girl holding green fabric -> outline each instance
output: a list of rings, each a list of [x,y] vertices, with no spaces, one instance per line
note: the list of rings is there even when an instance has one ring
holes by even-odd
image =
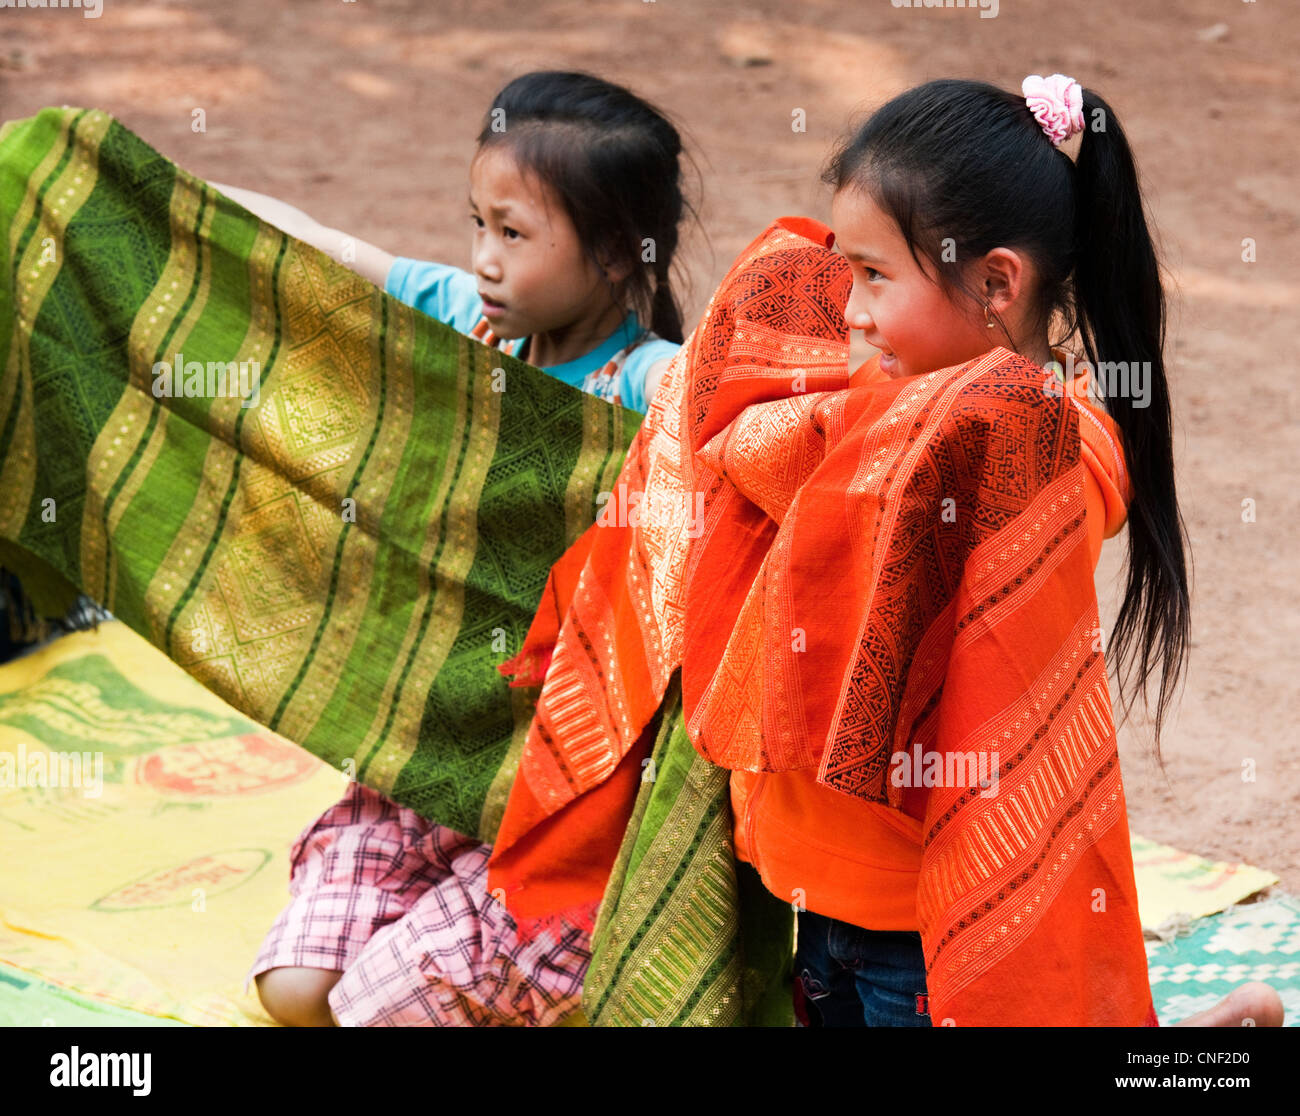
[[[333,230],[274,198],[224,186],[217,187],[274,225],[345,261],[400,300],[593,394],[644,412],[683,336],[669,273],[686,204],[681,187],[679,134],[663,115],[625,89],[584,73],[538,72],[522,76],[500,90],[486,116],[470,172],[473,271],[399,257]],[[269,1014],[286,1025],[551,1024],[576,1009],[590,953],[588,931],[575,926],[521,942],[513,920],[486,890],[488,846],[423,818],[355,781],[341,800],[304,831],[292,850],[291,902],[276,920],[250,973]]]

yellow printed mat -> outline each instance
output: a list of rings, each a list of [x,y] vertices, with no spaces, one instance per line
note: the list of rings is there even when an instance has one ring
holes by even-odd
[[[118,1026],[129,1017],[205,1025],[273,1025],[254,994],[240,987],[271,923],[288,899],[288,851],[302,829],[343,794],[343,777],[293,744],[246,719],[115,620],[92,632],[74,633],[0,669],[0,994],[0,1025],[95,1019]],[[1210,861],[1133,836],[1141,921],[1150,930],[1215,914],[1277,881],[1272,874],[1250,866]]]
[[[1131,840],[1141,922],[1145,931],[1160,934],[1164,929],[1223,911],[1256,893],[1279,882],[1276,874],[1244,864],[1208,860],[1166,845],[1162,845],[1133,834]]]
[[[343,793],[343,777],[300,748],[247,720],[117,621],[58,639],[43,649],[0,669],[0,964],[100,1003],[197,1025],[273,1025],[255,995],[240,986],[272,921],[288,899],[288,851],[301,830]]]

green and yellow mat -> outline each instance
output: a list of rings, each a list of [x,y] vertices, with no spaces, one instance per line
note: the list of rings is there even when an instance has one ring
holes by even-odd
[[[288,851],[299,830],[342,794],[341,774],[239,714],[120,623],[108,621],[97,630],[67,635],[0,669],[0,835],[6,869],[0,880],[0,1025],[272,1025],[253,992],[243,993],[241,981],[274,917],[288,899]],[[1281,992],[1291,1026],[1300,1022],[1300,905],[1289,895],[1242,903],[1276,878],[1247,866],[1211,862],[1134,836],[1133,846],[1156,1008],[1165,1024],[1195,1014],[1247,979],[1265,980]],[[622,858],[615,874],[620,886],[649,857],[672,865],[672,849],[643,839]],[[687,784],[688,797],[708,788],[679,756],[663,764],[663,785]],[[616,921],[636,928],[639,909],[633,894]],[[597,974],[594,1009],[607,1012],[606,977]],[[102,755],[98,776],[94,765],[70,760],[89,751]],[[654,999],[627,994],[627,1011]],[[655,946],[637,939],[627,956]]]

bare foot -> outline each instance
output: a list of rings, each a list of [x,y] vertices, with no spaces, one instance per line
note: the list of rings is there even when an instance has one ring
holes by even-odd
[[[1272,987],[1261,982],[1250,982],[1235,989],[1218,1004],[1175,1025],[1186,1027],[1234,1027],[1245,1026],[1282,1027],[1285,1012],[1280,997]]]
[[[255,976],[259,997],[268,1014],[282,1025],[298,1027],[328,1027],[339,1025],[328,1003],[329,992],[343,975],[341,971],[316,968],[288,966],[270,969]]]

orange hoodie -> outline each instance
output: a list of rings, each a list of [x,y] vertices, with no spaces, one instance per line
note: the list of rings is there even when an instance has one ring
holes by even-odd
[[[840,793],[817,783],[815,766],[786,772],[764,773],[733,771],[730,782],[737,856],[755,866],[769,892],[809,910],[865,928],[880,930],[919,930],[916,897],[922,850],[924,797],[909,802],[918,815]],[[1086,492],[1088,541],[1094,569],[1104,540],[1116,535],[1125,523],[1132,490],[1123,459],[1120,434],[1112,418],[1089,397],[1089,370],[1086,364],[1064,389],[1078,406],[1082,457],[1089,473]],[[882,375],[875,357],[853,374],[851,386],[860,386]],[[1054,350],[1054,356],[1064,364],[1064,354]]]

